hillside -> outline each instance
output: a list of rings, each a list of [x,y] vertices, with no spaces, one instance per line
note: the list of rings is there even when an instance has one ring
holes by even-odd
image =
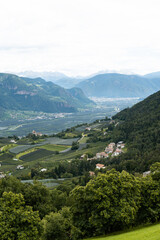
[[[114,130],[114,135],[115,139],[120,138],[128,143],[128,152],[121,160],[121,167],[127,167],[128,170],[141,171],[147,170],[151,164],[157,161],[160,161],[160,102],[160,90],[158,92],[150,96],[141,102],[135,105],[131,108],[126,109],[122,111],[113,117],[116,121],[120,121],[120,123]]]
[[[66,89],[72,88],[77,84],[82,81],[83,81],[83,78],[69,77],[66,75],[62,73],[58,72],[36,72],[30,71],[27,71],[18,73],[16,74],[19,76],[31,78],[38,78],[38,77],[42,78],[47,81],[50,81],[64,88],[68,88]]]
[[[0,197],[3,198],[3,191],[13,191],[8,198],[14,197],[14,193],[19,193],[23,194],[26,205],[33,207],[33,211],[39,211],[39,215],[42,220],[43,229],[42,238],[47,240],[50,239],[67,239],[65,240],[81,239],[109,234],[108,236],[99,239],[140,239],[149,240],[151,235],[155,240],[159,240],[159,225],[130,232],[123,232],[119,235],[110,235],[121,231],[125,231],[144,224],[160,222],[160,184],[159,179],[160,159],[159,140],[160,98],[160,92],[149,97],[142,102],[129,109],[124,110],[115,116],[114,120],[107,118],[96,121],[90,124],[82,124],[66,129],[59,133],[48,136],[42,134],[34,131],[25,137],[19,138],[15,136],[0,139],[0,149],[1,175],[2,179],[0,182],[1,188]],[[151,172],[147,177],[143,177],[142,173],[150,168]],[[79,95],[79,90],[72,90],[74,95]],[[12,176],[15,176],[25,181],[19,181]],[[39,181],[46,185],[49,189],[38,183]],[[7,217],[7,222],[13,218]],[[36,79],[37,83],[42,79]],[[14,226],[16,221],[12,221]],[[115,154],[118,150],[119,154]]]
[[[69,91],[51,82],[47,82],[40,78],[35,79],[25,78],[21,78],[13,74],[9,74],[1,73],[0,76],[0,107],[2,110],[21,110],[36,111],[51,112],[49,113],[58,112],[73,112],[77,111],[77,108],[82,108],[88,104],[92,104],[94,103],[87,98],[80,89],[79,91],[79,95],[72,94],[73,90]]]
[[[87,96],[92,97],[106,97],[110,98],[119,97],[146,97],[160,89],[160,81],[158,80],[154,81],[137,75],[128,75],[113,73],[109,73],[107,74],[101,74],[93,77],[89,79],[83,81],[77,84],[76,86],[82,89]]]
[[[156,225],[150,226],[141,228],[130,232],[128,232],[112,235],[104,237],[92,238],[87,239],[89,240],[133,240],[137,239],[142,240],[150,240],[150,239],[154,240],[158,240],[160,237],[160,224],[158,224]]]
[[[158,71],[159,72],[155,72],[144,75],[144,77],[150,79],[159,78],[160,80],[160,72]]]

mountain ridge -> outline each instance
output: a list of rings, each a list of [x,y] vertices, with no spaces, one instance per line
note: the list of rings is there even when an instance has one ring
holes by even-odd
[[[0,106],[2,109],[23,110],[41,111],[46,112],[75,112],[79,108],[83,107],[87,104],[82,100],[85,100],[89,105],[94,103],[88,99],[83,93],[81,89],[79,95],[79,96],[72,95],[72,91],[69,91],[51,82],[47,82],[41,78],[32,79],[28,78],[21,78],[16,75],[10,74],[0,73]],[[83,94],[83,98],[79,99],[81,93],[82,96]]]
[[[77,87],[81,88],[88,97],[106,97],[110,98],[119,97],[146,97],[160,89],[160,80],[156,80],[144,78],[143,76],[135,75],[129,75],[114,73],[106,73],[108,74],[103,74],[97,75],[93,77],[83,81],[77,84],[76,87]]]

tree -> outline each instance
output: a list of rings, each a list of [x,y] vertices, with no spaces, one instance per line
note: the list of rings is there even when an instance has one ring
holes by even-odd
[[[39,240],[40,238],[41,233],[42,229],[40,224],[40,220],[38,212],[34,212],[30,206],[25,206],[25,204],[24,199],[22,194],[15,194],[11,192],[7,193],[8,192],[4,192],[2,198],[0,198],[0,232],[1,240],[31,240],[29,239],[35,240]]]
[[[148,176],[141,179],[141,204],[137,215],[138,219],[137,220],[137,224],[152,222],[152,223],[158,221],[160,218],[160,186],[158,181],[153,180],[151,176]]]
[[[114,170],[110,170],[105,174],[98,174],[98,176],[92,180],[87,183],[86,187],[76,187],[72,192],[71,196],[73,199],[73,203],[71,209],[73,215],[73,219],[75,226],[79,228],[83,233],[84,236],[91,236],[104,234],[113,231],[119,230],[131,225],[135,223],[136,218],[140,203],[141,196],[140,195],[140,184],[138,180],[133,176],[124,171],[120,173]]]
[[[29,183],[24,184],[24,187],[22,193],[24,197],[26,204],[27,205],[32,206],[34,211],[39,211],[39,214],[42,219],[46,214],[47,214],[54,209],[55,209],[52,203],[51,193],[49,189],[47,188],[41,183],[35,180],[33,184],[27,184]]]
[[[12,176],[9,177],[7,177],[0,180],[0,197],[2,197],[3,192],[7,192],[20,193],[23,195],[26,205],[31,206],[32,206],[34,211],[39,211],[39,214],[41,218],[42,218],[51,211],[54,211],[52,210],[56,208],[53,206],[51,194],[50,190],[41,183],[37,181],[34,181],[33,184],[27,183],[23,183],[19,180]]]
[[[160,181],[160,162],[155,162],[157,163],[152,164],[152,166],[150,167],[152,179],[155,180]]]
[[[78,142],[74,142],[74,140],[72,144],[71,150],[77,150],[79,147],[79,143]]]
[[[53,213],[53,212],[48,215],[46,215],[42,221],[44,232],[42,238],[42,239],[47,240],[59,240],[66,239],[64,240],[74,239],[78,239],[80,232],[77,228],[73,226],[72,221],[72,216],[69,208],[65,207],[62,210],[57,213]]]

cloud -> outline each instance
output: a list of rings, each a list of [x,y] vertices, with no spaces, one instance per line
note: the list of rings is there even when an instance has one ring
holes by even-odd
[[[160,22],[160,17],[159,12],[160,4],[159,0],[68,0],[31,0],[6,0],[1,3],[0,14],[0,71],[22,71],[26,70],[53,71],[60,71],[75,75],[80,74],[84,75],[105,69],[113,69],[118,70],[125,69],[129,69],[139,73],[159,70],[160,54],[159,56],[160,44],[160,33],[156,24]]]

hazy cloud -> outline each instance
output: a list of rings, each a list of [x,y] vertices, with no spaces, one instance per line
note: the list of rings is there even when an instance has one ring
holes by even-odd
[[[139,73],[146,73],[150,71],[156,71],[160,70],[159,61],[160,63],[160,33],[158,27],[160,20],[160,4],[159,0],[65,0],[13,0],[1,1],[0,16],[0,71],[15,71],[15,72],[27,70],[42,71],[61,71],[72,75],[88,74],[98,71],[108,69],[114,69],[118,71],[133,71]]]

